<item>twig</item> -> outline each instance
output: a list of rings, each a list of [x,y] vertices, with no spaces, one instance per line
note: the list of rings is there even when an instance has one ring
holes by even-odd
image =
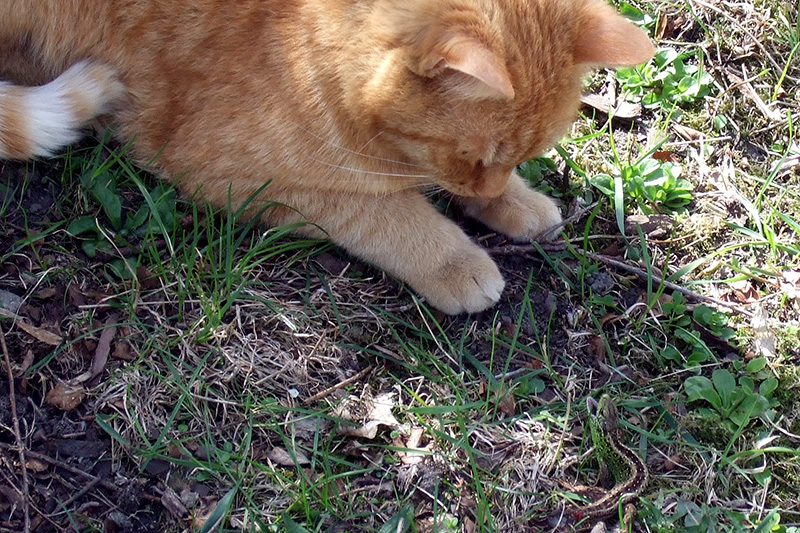
[[[63,509],[67,508],[71,504],[93,489],[96,485],[100,484],[102,480],[98,476],[97,478],[92,479],[77,492],[75,493],[69,498],[63,502],[59,503],[62,510],[52,514],[51,516],[55,516],[64,512]],[[64,479],[64,484],[67,484]]]
[[[566,244],[558,242],[556,243],[546,243],[535,245],[515,245],[511,244],[494,247],[486,250],[490,255],[497,256],[515,255],[533,253],[537,253],[540,249],[547,252],[558,252],[567,250]]]
[[[753,313],[731,303],[701,294],[666,280],[655,274],[649,273],[620,261],[604,256],[585,251],[581,252],[589,258],[628,272],[632,273],[645,280],[651,279],[657,284],[699,301],[703,301],[728,308],[748,317],[752,317]]]
[[[27,473],[27,464],[25,452],[21,435],[16,404],[16,399],[13,373],[10,358],[2,328],[0,326],[0,347],[2,350],[6,365],[9,385],[9,397],[14,434],[16,441],[16,445],[19,456],[21,474],[22,478],[22,490],[24,523],[24,533],[30,533],[31,530],[29,485]]]
[[[355,375],[342,381],[337,384],[322,391],[304,400],[302,405],[308,405],[327,396],[336,390],[347,386],[359,380],[372,371],[373,367],[372,364]]]
[[[737,305],[711,297],[703,295],[666,280],[659,276],[645,271],[609,257],[582,250],[577,250],[585,257],[633,274],[645,280],[651,279],[657,284],[694,299],[730,309],[745,316],[752,318],[753,313],[744,309]],[[541,245],[537,247],[532,245],[508,245],[488,250],[491,255],[506,255],[530,253],[535,253],[540,249],[544,251],[562,251],[566,249],[565,245],[556,243],[551,245]]]
[[[583,217],[583,215],[595,208],[597,205],[597,201],[579,210],[575,213],[569,217],[556,224],[549,227],[540,233],[540,235],[545,236],[552,235],[555,231],[560,229],[564,227],[568,224]]]

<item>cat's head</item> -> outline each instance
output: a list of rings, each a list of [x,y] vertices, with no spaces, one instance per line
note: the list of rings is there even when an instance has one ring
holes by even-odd
[[[551,147],[565,132],[577,113],[582,76],[593,67],[635,65],[650,59],[654,50],[646,34],[599,0],[377,0],[371,23],[375,46],[383,50],[378,64],[371,65],[370,74],[358,89],[359,111],[369,118],[379,134],[375,140],[412,163],[426,168],[431,182],[455,194],[488,198],[501,194],[514,167]]]

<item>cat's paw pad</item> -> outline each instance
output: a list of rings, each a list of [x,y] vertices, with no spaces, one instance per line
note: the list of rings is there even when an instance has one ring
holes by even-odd
[[[434,307],[448,314],[456,314],[478,312],[489,308],[499,300],[505,284],[497,266],[485,251],[474,245],[452,260],[448,261],[424,279],[412,284],[416,291],[425,298]]]

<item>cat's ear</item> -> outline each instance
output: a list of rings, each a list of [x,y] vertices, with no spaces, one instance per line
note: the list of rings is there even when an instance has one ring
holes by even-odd
[[[653,55],[655,50],[648,36],[640,29],[628,21],[602,0],[594,0],[586,3],[581,17],[582,21],[580,32],[574,48],[575,63],[595,66],[634,66],[648,61]]]
[[[450,73],[458,72],[467,76],[460,76],[460,80],[453,80],[452,90],[468,98],[489,98],[513,100],[515,93],[509,73],[502,59],[485,45],[472,38],[455,35],[437,43],[417,57],[412,68],[417,74],[428,77],[446,76]]]

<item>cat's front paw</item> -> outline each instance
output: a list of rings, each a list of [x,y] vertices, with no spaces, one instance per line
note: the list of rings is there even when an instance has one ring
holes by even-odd
[[[485,251],[473,244],[469,248],[461,251],[458,256],[446,261],[434,272],[420,280],[416,280],[410,285],[434,307],[448,314],[472,313],[487,309],[498,301],[504,288],[505,284],[497,266]]]
[[[559,208],[551,198],[529,188],[520,177],[513,174],[504,193],[496,198],[488,200],[472,198],[460,198],[459,202],[467,215],[482,222],[491,228],[517,241],[529,241],[534,238],[542,236],[546,239],[554,238],[556,232],[551,229],[559,224],[562,219]],[[550,234],[544,234],[550,229]]]

